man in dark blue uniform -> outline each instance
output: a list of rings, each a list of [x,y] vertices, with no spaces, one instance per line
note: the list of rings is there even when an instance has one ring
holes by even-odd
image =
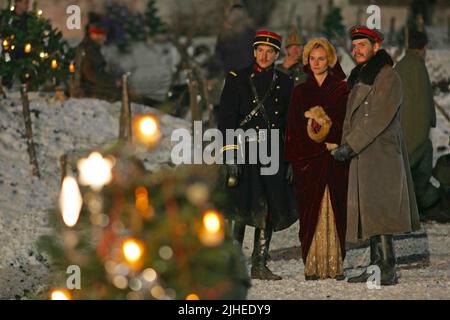
[[[254,247],[253,249],[251,275],[253,279],[280,280],[279,276],[272,273],[266,266],[272,232],[282,230],[292,225],[298,217],[295,207],[292,187],[289,182],[292,178],[291,171],[283,156],[284,143],[285,119],[293,85],[292,80],[286,75],[274,69],[274,63],[279,54],[282,39],[278,34],[267,31],[258,31],[253,43],[255,62],[244,69],[230,72],[227,77],[221,98],[219,114],[219,128],[225,138],[227,129],[254,129],[255,136],[245,134],[243,144],[236,143],[227,145],[222,148],[227,171],[227,190],[228,198],[226,212],[228,218],[235,221],[234,232],[235,239],[242,245],[246,224],[255,227]],[[247,153],[257,144],[258,149],[264,144],[270,148],[273,142],[278,143],[278,150],[270,150],[270,157],[276,157],[279,164],[277,172],[271,175],[263,175],[261,169],[265,167],[258,154],[256,164],[250,163],[249,158],[256,155]],[[244,152],[245,164],[236,164],[236,158]],[[257,134],[267,129],[267,135]],[[278,130],[279,136],[274,132]]]

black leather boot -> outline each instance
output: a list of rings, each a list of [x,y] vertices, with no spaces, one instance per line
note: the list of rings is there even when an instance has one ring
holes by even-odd
[[[394,285],[398,283],[398,277],[397,279],[395,264],[396,266],[396,260],[394,247],[393,236],[391,235],[381,235],[381,242],[382,262],[380,267],[381,271],[381,280],[380,282],[382,286]]]
[[[380,236],[374,236],[369,239],[370,245],[370,265],[376,265],[380,267],[381,268],[382,261],[381,242]],[[367,281],[372,274],[369,273],[368,274],[366,270],[361,274],[350,278],[348,280],[349,283],[362,283],[367,282]]]
[[[254,245],[252,256],[251,279],[270,280],[281,280],[281,277],[272,273],[268,268],[266,264],[265,251],[269,252],[268,251],[269,242],[266,237],[267,235],[264,229],[255,228],[255,232]]]
[[[272,225],[267,225],[265,230],[264,228],[264,231],[266,240],[266,244],[264,250],[264,258],[266,262],[270,260],[271,258],[269,253],[270,243],[272,238],[273,230],[271,226]]]
[[[233,231],[233,235],[234,239],[239,247],[242,249],[245,232],[246,225],[243,223],[236,221],[234,223]]]

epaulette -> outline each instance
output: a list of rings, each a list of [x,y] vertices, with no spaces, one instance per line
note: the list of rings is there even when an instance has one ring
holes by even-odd
[[[235,77],[237,77],[237,73],[233,71],[231,71],[228,73]]]

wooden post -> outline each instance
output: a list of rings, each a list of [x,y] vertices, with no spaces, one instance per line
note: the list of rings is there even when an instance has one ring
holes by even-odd
[[[63,154],[63,155],[59,157],[61,158],[59,159],[60,163],[61,175],[61,185],[63,181],[67,174],[67,154]]]
[[[22,84],[20,90],[23,110],[23,114],[25,125],[27,144],[27,148],[31,166],[32,164],[32,172],[34,176],[40,178],[39,168],[33,139],[32,124],[29,106],[29,102],[27,88],[27,84]]]
[[[198,101],[197,98],[199,94],[199,85],[198,81],[194,79],[193,75],[193,71],[191,70],[188,77],[189,79],[189,84],[188,82],[190,97],[190,106],[192,122],[201,120],[201,114]]]
[[[208,122],[209,128],[212,128],[214,123],[214,119],[213,106],[210,102],[209,95],[209,83],[205,76],[202,75],[201,78],[203,91],[204,101],[205,106],[208,113]]]
[[[122,76],[122,104],[120,117],[119,130],[119,140],[123,141],[132,142],[131,115],[131,109],[129,97],[128,86],[128,79],[130,74],[128,72]]]

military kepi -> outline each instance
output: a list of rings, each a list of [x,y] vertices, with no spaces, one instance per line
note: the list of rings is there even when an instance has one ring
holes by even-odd
[[[254,49],[257,45],[266,45],[271,46],[278,50],[279,51],[281,50],[282,38],[283,37],[278,34],[270,31],[265,30],[261,30],[256,33],[253,45]]]
[[[349,30],[350,36],[352,40],[363,39],[368,39],[372,41],[377,43],[381,43],[383,41],[384,37],[382,33],[379,30],[375,29],[371,29],[364,25],[355,25]]]

